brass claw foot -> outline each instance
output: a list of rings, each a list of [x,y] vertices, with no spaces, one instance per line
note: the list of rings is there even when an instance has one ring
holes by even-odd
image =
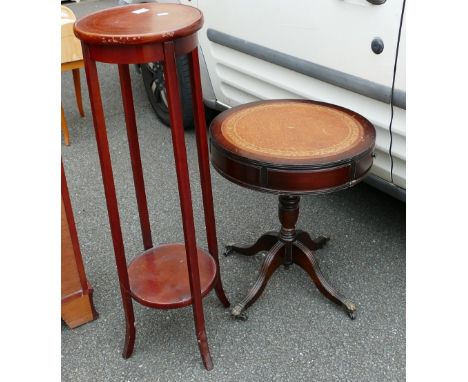
[[[351,303],[347,302],[349,303],[345,303],[345,305],[344,305],[348,315],[351,319],[351,320],[355,320],[356,318],[356,308],[355,304]]]
[[[231,311],[231,316],[235,319],[243,321],[246,321],[248,318],[244,311],[243,313],[244,306],[240,304],[237,304]]]

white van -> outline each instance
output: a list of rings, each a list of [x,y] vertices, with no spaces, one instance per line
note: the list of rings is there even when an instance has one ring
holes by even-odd
[[[376,155],[368,183],[402,200],[406,198],[406,150],[405,146],[406,136],[405,33],[404,0],[181,0],[180,3],[197,7],[203,12],[205,20],[204,27],[199,33],[200,53],[204,98],[206,106],[219,110],[262,99],[293,98],[304,98],[336,104],[356,111],[371,121],[377,130]],[[162,69],[158,64],[142,65],[142,72],[151,103],[161,120],[168,125],[168,117]],[[192,123],[190,93],[186,60],[182,57],[178,63],[185,125],[189,127]]]

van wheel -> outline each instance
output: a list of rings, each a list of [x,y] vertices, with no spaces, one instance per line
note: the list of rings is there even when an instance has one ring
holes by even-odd
[[[141,71],[144,84],[150,103],[154,110],[159,120],[168,127],[170,127],[170,122],[167,96],[164,78],[164,71],[163,64],[159,62],[141,64]],[[179,56],[176,61],[179,83],[179,90],[181,97],[181,103],[183,118],[183,123],[184,129],[190,129],[194,126],[191,91],[189,64],[187,56]]]

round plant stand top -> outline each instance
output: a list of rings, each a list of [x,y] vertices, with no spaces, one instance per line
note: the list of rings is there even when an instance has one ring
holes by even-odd
[[[77,37],[84,42],[93,45],[139,45],[151,43],[160,43],[192,35],[203,26],[203,14],[195,7],[176,4],[143,3],[121,6],[107,9],[90,14],[82,18],[75,23],[74,30]]]

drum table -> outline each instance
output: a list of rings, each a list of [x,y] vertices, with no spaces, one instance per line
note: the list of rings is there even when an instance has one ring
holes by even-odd
[[[276,100],[250,103],[226,111],[214,119],[210,127],[210,138],[211,161],[216,170],[227,179],[244,187],[279,195],[279,218],[281,226],[280,232],[267,232],[252,245],[246,246],[228,245],[224,255],[235,253],[249,256],[268,250],[257,280],[247,296],[232,309],[232,316],[243,319],[247,318],[243,311],[260,296],[272,274],[282,263],[286,268],[294,262],[308,273],[319,290],[334,303],[342,305],[351,318],[355,318],[356,306],[335,290],[324,278],[319,268],[314,251],[323,247],[330,238],[321,236],[313,240],[307,232],[295,229],[299,211],[300,195],[305,194],[331,192],[351,187],[365,177],[372,165],[375,140],[375,129],[369,121],[353,111],[334,105],[312,101],[296,100]]]
[[[192,7],[175,4],[144,3],[111,8],[88,15],[75,23],[74,32],[81,41],[100,162],[126,324],[126,333],[123,355],[125,359],[132,354],[135,340],[135,324],[132,299],[151,308],[170,309],[192,305],[199,349],[205,366],[209,371],[213,366],[206,337],[202,298],[214,288],[223,305],[228,308],[229,302],[224,293],[220,278],[209,163],[205,116],[202,96],[196,32],[202,27],[203,17],[200,11]],[[170,121],[185,242],[154,246],[151,233],[130,79],[129,64],[137,64],[159,61],[164,65],[164,75],[168,97]],[[96,61],[118,65],[126,127],[143,242],[144,251],[127,266],[112,168],[96,65]],[[196,246],[193,213],[177,73],[175,58],[186,53],[190,64],[192,93],[202,193],[209,253]],[[153,147],[157,151],[157,141]]]

